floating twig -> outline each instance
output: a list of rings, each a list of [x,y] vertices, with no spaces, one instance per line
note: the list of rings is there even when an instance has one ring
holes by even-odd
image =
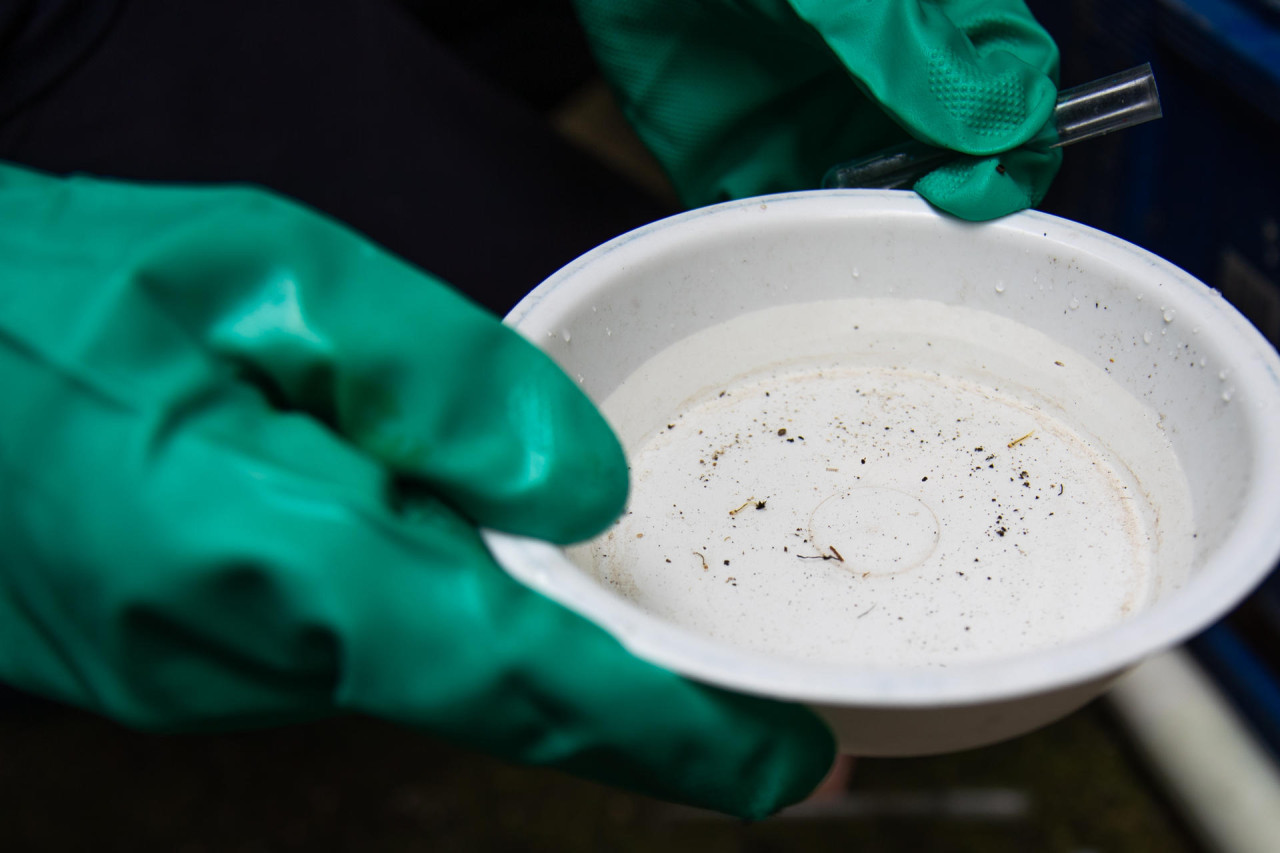
[[[1010,441],[1007,446],[1012,448],[1022,443],[1032,437],[1035,431],[1033,430],[1024,435]]]

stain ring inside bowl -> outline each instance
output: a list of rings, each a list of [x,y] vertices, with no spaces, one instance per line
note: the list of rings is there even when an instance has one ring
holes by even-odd
[[[809,541],[821,556],[831,556],[846,570],[859,577],[878,576],[908,572],[924,563],[938,547],[940,532],[938,518],[931,508],[918,497],[894,488],[868,486],[835,493],[823,499],[810,514],[808,525]]]

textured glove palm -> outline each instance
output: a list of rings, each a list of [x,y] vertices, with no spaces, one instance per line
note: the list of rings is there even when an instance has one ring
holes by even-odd
[[[828,167],[902,141],[908,135],[938,146],[980,156],[935,171],[918,182],[916,189],[937,206],[969,220],[991,219],[1039,203],[1060,165],[1061,154],[1014,150],[1047,123],[1056,98],[1057,48],[1020,0],[965,0],[860,2],[856,0],[705,0],[681,3],[662,0],[575,0],[601,64],[616,86],[629,119],[664,166],[686,202],[694,206],[755,194],[817,187]]]
[[[831,760],[831,735],[808,710],[703,688],[633,657],[597,627],[515,583],[490,559],[474,524],[565,542],[592,535],[620,511],[626,492],[625,460],[608,426],[570,380],[534,347],[444,286],[319,215],[255,189],[159,188],[84,179],[62,180],[0,165],[0,618],[0,679],[147,728],[241,727],[356,710],[420,726],[455,741],[520,761],[548,764],[669,798],[757,817],[801,796],[815,785]]]

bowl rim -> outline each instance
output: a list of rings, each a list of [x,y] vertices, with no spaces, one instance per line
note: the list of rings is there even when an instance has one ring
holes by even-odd
[[[569,561],[563,550],[550,544],[490,530],[481,531],[495,558],[513,577],[601,626],[638,657],[693,679],[737,691],[814,704],[883,707],[933,707],[994,701],[1065,688],[1123,671],[1148,656],[1185,641],[1229,612],[1273,569],[1280,554],[1280,443],[1266,441],[1267,428],[1280,422],[1280,357],[1260,332],[1218,293],[1185,271],[1142,248],[1097,229],[1038,211],[1024,211],[989,223],[963,223],[936,210],[913,192],[890,190],[811,190],[741,199],[688,211],[642,226],[593,249],[553,274],[523,299],[503,320],[536,344],[546,339],[546,331],[532,322],[544,313],[553,317],[588,297],[613,268],[740,227],[742,214],[766,209],[781,222],[810,218],[929,217],[955,225],[1027,234],[1102,258],[1118,267],[1159,277],[1169,298],[1231,357],[1229,367],[1237,389],[1249,389],[1234,398],[1254,439],[1257,463],[1235,528],[1184,586],[1169,597],[1100,632],[1040,650],[940,667],[864,667],[767,655],[716,641],[662,620],[597,584]]]

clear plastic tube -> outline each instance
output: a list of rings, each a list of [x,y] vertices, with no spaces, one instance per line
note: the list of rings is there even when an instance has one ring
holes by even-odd
[[[1040,150],[1063,146],[1161,118],[1162,112],[1156,83],[1150,64],[1143,65],[1060,92],[1050,122],[1022,147]],[[823,188],[894,188],[909,187],[930,171],[967,155],[915,141],[832,167],[823,179]]]

